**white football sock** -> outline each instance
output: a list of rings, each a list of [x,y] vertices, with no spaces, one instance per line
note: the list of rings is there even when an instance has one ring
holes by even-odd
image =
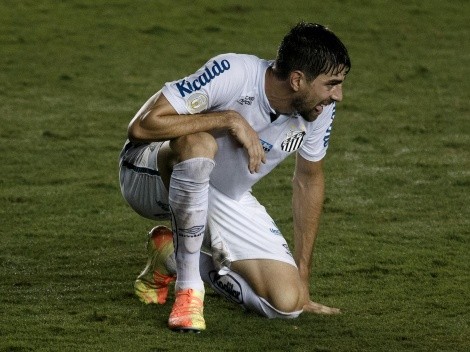
[[[169,194],[169,200],[172,216],[172,222],[173,230],[176,235],[174,240],[175,246],[176,271],[177,277],[175,286],[177,290],[189,288],[204,291],[204,285],[199,272],[199,264],[200,250],[203,239],[207,217],[209,178],[215,163],[214,161],[208,158],[194,158],[179,163],[174,166],[170,181]]]
[[[253,311],[267,318],[280,318],[287,319],[296,318],[301,314],[302,310],[293,312],[282,312],[278,310],[262,297],[258,296],[249,285],[242,276],[230,270],[226,275],[219,275],[213,263],[211,256],[201,253],[200,268],[202,279],[208,284],[217,292],[229,300],[240,305],[247,310]]]

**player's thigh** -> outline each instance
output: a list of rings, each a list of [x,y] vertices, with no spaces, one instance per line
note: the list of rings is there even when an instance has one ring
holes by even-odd
[[[208,219],[208,225],[211,242],[211,251],[216,267],[221,268],[220,273],[225,271],[224,267],[228,267],[244,277],[257,294],[270,302],[273,306],[281,311],[296,311],[302,308],[300,301],[303,292],[301,282],[295,262],[284,238],[265,208],[260,204],[252,194],[248,192],[239,200],[234,200],[212,187],[210,193]]]

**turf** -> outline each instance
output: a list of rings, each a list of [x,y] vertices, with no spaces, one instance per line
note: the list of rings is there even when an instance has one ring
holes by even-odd
[[[0,351],[444,351],[467,351],[470,345],[469,208],[470,165],[469,80],[470,55],[469,1],[388,1],[346,0],[329,2],[225,1],[32,1],[1,1],[0,7],[0,148],[2,159],[0,182]],[[339,105],[326,163],[327,191],[320,236],[317,243],[311,289],[314,300],[343,309],[343,315],[332,317],[305,315],[292,321],[268,320],[244,312],[209,291],[206,306],[207,331],[199,335],[178,335],[165,328],[170,306],[152,307],[143,305],[134,297],[131,284],[145,263],[145,233],[155,224],[134,214],[121,198],[117,177],[117,160],[131,116],[163,83],[192,72],[212,56],[224,52],[250,53],[273,59],[280,38],[291,25],[301,19],[327,24],[349,47],[353,66],[344,88],[344,102]],[[265,205],[291,243],[292,239],[290,200],[293,159],[289,160],[253,190]]]

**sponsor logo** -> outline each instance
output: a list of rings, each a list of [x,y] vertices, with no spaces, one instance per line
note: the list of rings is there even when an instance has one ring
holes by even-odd
[[[215,271],[211,271],[209,274],[210,279],[215,289],[216,289],[228,299],[236,303],[241,304],[243,303],[242,290],[240,283],[229,274],[221,276]]]
[[[223,60],[219,63],[218,61],[214,60],[211,67],[206,66],[203,73],[196,78],[191,81],[184,79],[176,83],[176,86],[181,96],[184,97],[188,94],[198,91],[204,86],[211,82],[214,78],[220,75],[226,71],[230,69],[230,64],[228,60]]]
[[[195,93],[190,96],[186,102],[186,104],[187,108],[190,113],[198,113],[208,108],[208,99],[207,95],[200,93]]]
[[[252,105],[252,104],[255,99],[254,97],[246,96],[241,98],[237,101],[237,102],[242,105]]]
[[[287,152],[291,152],[297,150],[300,146],[306,133],[305,131],[289,131],[291,132],[287,133],[286,139],[282,142],[281,147],[282,150]]]
[[[265,141],[260,139],[260,141],[264,151],[267,152],[268,152],[272,149],[273,145]]]

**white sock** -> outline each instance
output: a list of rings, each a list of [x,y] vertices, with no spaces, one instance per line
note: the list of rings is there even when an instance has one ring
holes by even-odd
[[[175,246],[175,251],[176,269],[177,277],[175,286],[177,290],[190,288],[204,292],[204,285],[199,272],[199,264],[200,250],[203,239],[207,217],[209,177],[215,164],[214,161],[208,158],[194,158],[179,163],[174,166],[170,181],[169,194],[169,200],[172,216],[172,222],[173,230],[176,235],[174,240]]]
[[[253,311],[267,318],[278,318],[289,319],[298,317],[302,311],[288,312],[282,312],[278,310],[262,297],[258,296],[249,285],[242,276],[230,270],[226,275],[219,275],[212,261],[212,257],[206,254],[202,253],[200,262],[202,279],[208,284],[217,292],[229,300],[240,305],[247,310]]]

